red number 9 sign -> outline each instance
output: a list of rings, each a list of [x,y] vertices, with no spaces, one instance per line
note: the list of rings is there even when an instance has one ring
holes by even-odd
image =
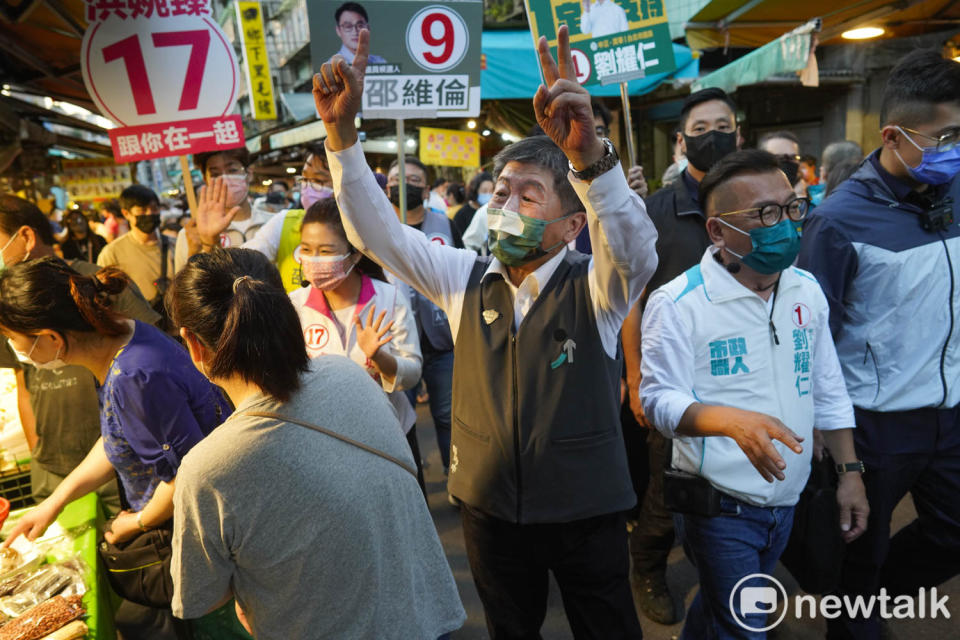
[[[466,54],[469,42],[469,35],[466,23],[458,13],[447,7],[440,5],[433,5],[424,8],[415,15],[408,25],[406,35],[406,41],[408,52],[417,64],[428,71],[439,72],[450,70],[459,64]]]

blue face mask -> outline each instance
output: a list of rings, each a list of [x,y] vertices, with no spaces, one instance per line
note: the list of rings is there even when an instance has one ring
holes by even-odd
[[[817,206],[824,200],[826,184],[817,184],[807,186],[807,194],[810,199],[811,205]]]
[[[786,219],[782,220],[774,226],[753,228],[748,233],[720,219],[719,221],[734,230],[750,237],[752,242],[752,251],[744,256],[736,253],[726,247],[726,251],[740,259],[744,264],[759,273],[769,275],[778,273],[789,267],[795,260],[800,248],[800,236],[799,223]]]
[[[541,246],[544,231],[547,225],[569,218],[573,213],[548,222],[512,211],[487,207],[487,215],[489,232],[488,245],[491,254],[507,267],[517,267],[542,257],[565,243],[562,241],[546,249]]]
[[[481,193],[483,194],[478,194],[477,199],[478,204],[482,206],[486,204],[490,201],[492,197],[492,193]]]
[[[920,164],[916,167],[909,167],[895,148],[894,152],[913,179],[919,182],[932,185],[940,185],[951,181],[960,171],[960,145],[946,151],[937,151],[935,146],[931,147],[920,147],[899,125],[897,128],[904,136],[909,141],[922,152],[922,158]]]

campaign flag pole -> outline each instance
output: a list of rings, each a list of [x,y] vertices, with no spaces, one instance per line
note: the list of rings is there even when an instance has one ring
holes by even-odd
[[[192,216],[196,216],[197,203],[196,196],[192,179],[192,175],[189,166],[187,155],[180,155],[179,159],[183,177],[184,185],[184,189],[186,193],[189,208]]]
[[[633,131],[628,92],[628,82],[620,82],[620,91],[624,118],[625,134],[624,136],[627,143],[628,166],[632,167],[637,165]]]
[[[398,176],[399,202],[401,218],[401,223],[406,224],[407,215],[406,198],[405,169],[405,142],[404,119],[396,119],[397,132],[398,160]]]

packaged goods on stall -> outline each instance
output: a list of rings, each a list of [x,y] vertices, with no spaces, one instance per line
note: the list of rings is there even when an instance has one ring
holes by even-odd
[[[43,640],[84,615],[85,611],[81,603],[89,580],[93,579],[92,571],[79,557],[74,550],[74,539],[81,531],[65,531],[58,523],[54,523],[41,538],[31,543],[21,536],[8,548],[0,551],[0,640]],[[84,638],[88,628],[82,622],[83,630],[76,624],[63,635],[53,635],[52,638]]]
[[[0,640],[40,640],[80,617],[85,613],[81,602],[82,597],[78,595],[65,597],[61,596],[56,596],[26,611],[22,615],[0,627]]]

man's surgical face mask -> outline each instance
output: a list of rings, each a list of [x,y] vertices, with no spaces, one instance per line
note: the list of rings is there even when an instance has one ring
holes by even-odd
[[[911,177],[918,182],[933,185],[944,184],[951,181],[960,171],[960,143],[940,143],[926,147],[920,146],[902,127],[896,126],[901,134],[922,153],[921,161],[916,167],[912,167],[906,163],[897,149],[893,150],[896,155]],[[915,135],[933,138],[919,132],[914,132]]]
[[[540,258],[566,243],[562,240],[550,247],[546,248],[541,246],[545,229],[549,225],[564,220],[574,214],[570,214],[548,221],[507,210],[488,207],[487,216],[489,233],[488,240],[488,249],[500,262],[509,267],[517,267]]]

